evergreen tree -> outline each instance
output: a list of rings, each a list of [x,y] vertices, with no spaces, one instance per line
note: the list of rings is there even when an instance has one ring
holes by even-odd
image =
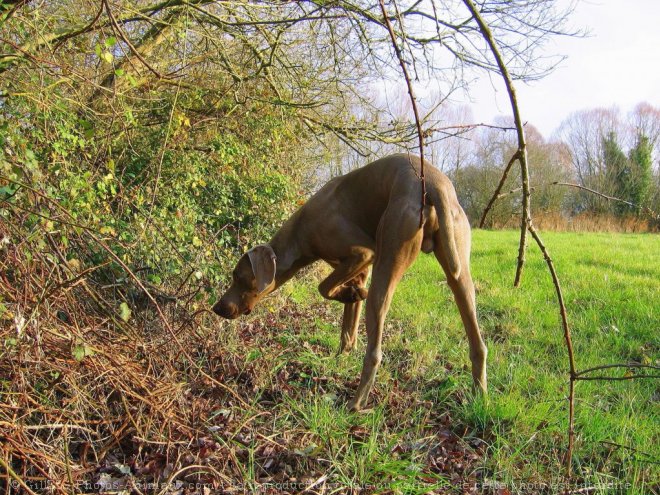
[[[629,193],[629,201],[637,205],[642,206],[646,205],[650,197],[652,181],[652,157],[653,147],[648,137],[642,133],[638,133],[635,145],[630,151],[629,158],[632,178],[631,185],[631,189]]]
[[[602,147],[603,153],[603,160],[609,191],[614,197],[628,201],[632,187],[632,173],[630,162],[621,148],[618,142],[616,133],[611,130],[603,139]],[[631,211],[631,207],[621,202],[613,202],[611,206],[613,212],[617,215],[624,215]]]

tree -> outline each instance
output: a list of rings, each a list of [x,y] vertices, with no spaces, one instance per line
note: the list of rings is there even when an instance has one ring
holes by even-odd
[[[617,140],[617,135],[614,131],[610,131],[607,135],[603,137],[602,152],[602,160],[605,170],[605,176],[608,182],[608,189],[614,197],[625,200],[629,199],[633,179],[629,162],[625,154],[622,150]],[[616,202],[610,205],[612,209],[617,215],[622,215],[630,211],[630,206],[620,202]]]
[[[614,108],[610,109],[599,108],[579,111],[572,114],[561,123],[556,137],[566,145],[570,153],[576,178],[579,185],[607,194],[612,193],[611,184],[607,177],[605,161],[603,159],[605,153],[604,149],[605,137],[611,133],[621,135],[625,132],[618,110]],[[582,191],[579,195],[579,200],[574,203],[576,212],[588,211],[604,213],[608,210],[608,206],[602,199]]]
[[[650,140],[645,134],[638,134],[635,146],[630,150],[629,158],[631,173],[630,187],[628,200],[640,207],[648,206],[653,178],[652,167],[652,158],[653,148]],[[641,213],[640,208],[637,213]]]
[[[642,135],[646,136],[652,149],[658,151],[660,143],[660,108],[653,106],[646,102],[641,102],[635,106],[633,110],[629,115],[629,125],[635,137]]]
[[[557,138],[563,142],[570,154],[577,184],[615,198],[630,202],[641,207],[640,200],[647,203],[658,194],[653,175],[658,163],[658,147],[653,143],[660,142],[660,110],[646,103],[640,103],[623,119],[617,109],[593,109],[576,112],[563,121],[557,133]],[[572,207],[575,212],[589,212],[598,214],[611,213],[622,215],[646,210],[619,202],[612,202],[588,192],[580,191],[572,195]]]

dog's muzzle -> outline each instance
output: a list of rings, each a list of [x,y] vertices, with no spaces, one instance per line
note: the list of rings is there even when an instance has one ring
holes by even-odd
[[[240,309],[236,304],[227,302],[221,299],[212,307],[213,312],[222,317],[226,319],[235,319],[242,315],[248,315],[252,312],[251,308],[245,308],[244,310],[240,310]]]
[[[235,304],[229,303],[221,299],[213,306],[212,310],[218,315],[224,318],[229,319],[233,319],[237,318],[240,314],[238,308]]]

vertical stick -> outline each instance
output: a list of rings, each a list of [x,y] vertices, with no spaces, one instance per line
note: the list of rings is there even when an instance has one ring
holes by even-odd
[[[556,292],[560,313],[565,342],[569,361],[569,397],[568,395],[569,409],[568,444],[565,461],[566,465],[567,475],[570,479],[571,473],[572,456],[574,441],[574,390],[577,377],[571,333],[568,321],[566,309],[562,291],[558,277],[552,260],[545,246],[531,222],[529,223],[529,231],[539,247],[548,266]]]
[[[514,286],[518,287],[520,283],[524,266],[527,241],[527,228],[530,221],[530,192],[526,142],[522,120],[520,114],[516,93],[512,80],[492,33],[471,0],[463,0],[476,22],[496,61],[505,84],[512,108],[518,141],[517,157],[521,167],[521,176],[523,195],[523,208],[521,220],[519,250]]]
[[[504,185],[509,173],[512,166],[517,159],[518,161],[518,152],[513,154],[505,168],[499,183],[496,189],[489,202],[484,210],[480,221],[479,228],[484,228],[485,222],[488,214],[490,210],[499,196],[501,190]]]
[[[539,246],[547,263],[556,291],[568,355],[570,379],[569,384],[569,417],[568,446],[566,456],[566,463],[567,477],[571,477],[571,466],[574,437],[574,388],[576,377],[576,373],[571,335],[561,288],[552,260],[534,227],[531,220],[530,205],[530,193],[526,143],[523,125],[519,110],[515,89],[507,68],[492,33],[476,8],[472,0],[463,0],[476,22],[495,59],[507,89],[514,117],[518,140],[517,158],[520,164],[523,195],[523,209],[521,223],[521,233],[517,267],[514,286],[519,286],[524,264],[528,230]]]

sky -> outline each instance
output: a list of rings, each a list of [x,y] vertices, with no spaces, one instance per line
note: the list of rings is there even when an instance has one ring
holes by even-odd
[[[597,107],[618,107],[624,114],[633,109],[637,103],[645,101],[655,106],[660,105],[660,0],[581,0],[570,19],[569,26],[589,30],[589,36],[581,38],[560,37],[547,44],[547,55],[560,54],[567,57],[554,72],[542,80],[527,84],[516,82],[516,89],[523,119],[537,127],[546,138],[550,137],[564,118],[574,111]],[[472,108],[476,122],[490,123],[496,115],[511,115],[509,101],[503,85],[495,88],[485,76],[471,91]]]

